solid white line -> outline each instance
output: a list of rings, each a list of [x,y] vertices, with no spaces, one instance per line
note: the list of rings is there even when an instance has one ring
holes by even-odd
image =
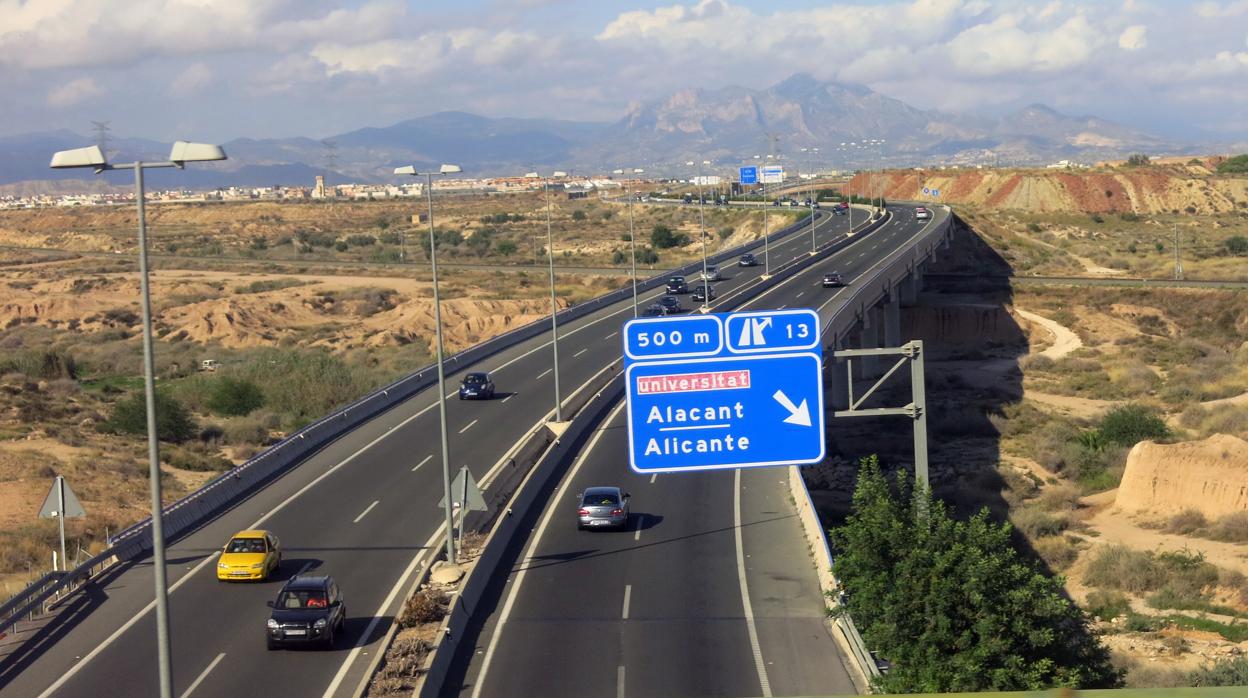
[[[547,369],[547,370],[537,376],[536,378],[539,379],[551,373],[553,369]]]
[[[509,617],[519,591],[526,576],[527,567],[523,567],[517,572],[490,640],[472,694],[472,698],[479,698],[501,635]],[[626,405],[621,401],[612,411],[596,432],[585,449],[581,453],[555,495],[548,503],[557,503],[565,501],[566,492],[581,467],[586,461],[609,425]],[[524,560],[531,560],[557,508],[554,504],[548,504],[545,514],[525,553]]]
[[[181,694],[181,698],[187,698],[204,680],[212,670],[226,655],[223,651],[217,655],[186,690]]]
[[[579,357],[581,355],[587,352],[588,351],[588,347],[576,352],[573,356],[573,358]]]
[[[739,583],[747,629],[763,696],[768,698],[772,696],[771,689],[762,655],[756,626],[748,591],[744,561],[741,521],[740,488],[740,468],[734,471],[734,526]]]
[[[623,665],[619,665],[617,669],[617,698],[625,698],[625,668]]]
[[[614,332],[613,332],[605,337],[603,338],[606,339],[610,339],[615,336],[618,335],[618,331]]]
[[[411,469],[413,473],[414,472],[427,463],[433,458],[433,454],[427,456],[415,466]]]
[[[361,520],[375,507],[380,503],[378,499],[371,504],[358,516],[353,520],[353,523],[357,523]]]
[[[74,665],[62,674],[60,678],[39,695],[39,698],[46,698],[51,695],[130,628],[155,608],[156,603],[154,599]],[[332,467],[288,497],[271,510],[242,530],[256,529],[302,495],[341,468],[355,460],[359,456],[391,434],[387,431]],[[171,595],[205,567],[212,563],[218,557],[215,553],[202,561],[169,587],[168,593]],[[404,426],[436,406],[435,402],[400,423],[398,427]]]
[[[690,426],[662,427],[658,430],[663,432],[670,431],[696,430],[707,429],[713,429],[728,428],[732,425],[726,424],[711,424],[709,425],[696,425]]]
[[[428,540],[401,575],[393,588],[374,614],[372,619],[362,635],[357,639],[357,644],[350,652],[324,693],[322,698],[334,698],[342,681],[365,645],[359,642],[371,636],[382,619],[387,608],[392,604],[400,590],[406,583],[434,542],[443,535],[446,527],[444,522]]]
[[[457,432],[462,435],[464,433],[473,426],[480,420],[475,419],[474,420],[461,429]]]
[[[639,514],[637,517],[637,525],[635,530],[634,539],[635,541],[639,540],[641,531],[643,527],[644,523],[644,514]]]
[[[622,619],[626,621],[629,617],[629,610],[631,595],[631,584],[629,585],[625,585],[624,597],[622,611]]]

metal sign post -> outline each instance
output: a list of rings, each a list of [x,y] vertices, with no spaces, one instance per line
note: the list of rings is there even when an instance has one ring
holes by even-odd
[[[784,310],[629,320],[622,333],[624,346],[630,465],[635,472],[647,473],[819,463],[825,455],[822,362],[818,315],[810,309]]]
[[[921,340],[913,340],[900,347],[888,348],[840,350],[833,352],[833,359],[846,359],[848,394],[848,409],[835,411],[833,417],[870,417],[898,415],[911,417],[913,425],[915,476],[924,488],[929,488],[925,394],[923,344]],[[882,385],[908,361],[910,365],[912,398],[910,403],[902,407],[868,408],[862,410],[861,405]],[[855,401],[853,385],[853,358],[867,356],[900,356],[896,364],[877,380],[867,392]]]
[[[77,518],[85,517],[85,512],[79,500],[65,481],[63,476],[57,475],[54,480],[53,484],[42,505],[39,514],[39,518],[54,518],[58,519],[60,547],[60,571],[68,571],[66,551],[65,519],[70,517]]]
[[[464,528],[464,523],[468,511],[487,511],[488,507],[485,502],[481,490],[466,465],[462,466],[460,472],[451,486],[452,497],[459,495],[457,499],[451,502],[451,506],[459,508],[459,517],[458,538],[461,551]],[[447,507],[447,500],[445,496],[439,503],[439,507]],[[455,531],[448,531],[448,536],[455,536]]]

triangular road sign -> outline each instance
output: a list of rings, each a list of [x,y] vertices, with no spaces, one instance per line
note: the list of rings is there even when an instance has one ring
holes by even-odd
[[[61,476],[57,476],[41,507],[39,514],[39,518],[54,518],[61,516],[68,518],[85,517],[86,513],[78,499],[68,484]],[[58,482],[63,483],[64,495],[64,512],[62,515],[58,490]]]
[[[451,486],[451,494],[452,500],[455,505],[463,506],[465,498],[469,510],[482,511],[488,510],[479,487],[467,467],[463,467]],[[439,503],[440,507],[446,507],[446,498],[444,495]],[[465,485],[467,489],[465,497]]]

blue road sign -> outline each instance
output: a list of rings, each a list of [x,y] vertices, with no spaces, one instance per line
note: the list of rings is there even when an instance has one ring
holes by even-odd
[[[629,466],[641,473],[770,466],[821,462],[825,454],[821,343],[817,313],[808,309],[786,310],[629,320],[623,332],[629,437]]]
[[[923,187],[922,192],[924,195],[928,195],[931,193],[931,189],[927,187]]]
[[[938,189],[932,189],[931,193],[933,197],[938,198],[940,197],[940,190]]]
[[[753,166],[739,168],[739,180],[741,184],[757,184],[758,167],[754,166]]]

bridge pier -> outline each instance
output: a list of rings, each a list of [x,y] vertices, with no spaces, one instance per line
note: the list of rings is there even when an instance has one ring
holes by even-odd
[[[867,349],[880,348],[881,333],[883,321],[881,308],[877,305],[870,308],[864,313],[860,335],[860,348]],[[866,379],[878,376],[879,357],[870,356],[861,357],[855,363],[858,367],[857,378]]]
[[[885,347],[897,347],[901,345],[901,324],[900,309],[901,305],[900,288],[905,282],[901,282],[892,286],[882,307],[884,344]]]
[[[844,364],[836,361],[832,354],[842,348],[842,338],[833,334],[825,349],[825,366],[824,370],[825,390],[825,411],[831,411],[848,409],[848,388],[847,373]]]

